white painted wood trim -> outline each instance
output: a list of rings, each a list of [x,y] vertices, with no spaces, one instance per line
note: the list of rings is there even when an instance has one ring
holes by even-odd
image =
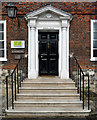
[[[92,18],[91,23],[91,57],[90,61],[97,61],[97,57],[93,57],[93,23],[96,22],[97,22],[97,20],[93,20]]]
[[[58,48],[59,58],[58,62],[59,60],[58,66],[59,77],[61,77],[61,79],[69,79],[69,23],[71,19],[71,15],[68,14],[64,14],[63,17],[59,17],[60,19],[56,21],[54,21],[55,18],[54,17],[50,19],[48,19],[48,20],[44,18],[43,20],[38,19],[38,16],[34,16],[33,17],[34,13],[29,13],[31,14],[28,14],[26,18],[28,21],[28,41],[29,39],[28,46],[28,78],[30,79],[37,78],[39,75],[39,65],[38,54],[39,52],[38,47],[39,49],[38,42],[38,31],[41,30],[58,30],[59,32],[59,41]],[[57,10],[56,14],[60,13],[57,8]],[[52,8],[49,8],[50,11],[52,11]],[[61,13],[60,15],[62,15]],[[66,16],[64,15],[68,15]],[[66,17],[68,16],[68,18]],[[67,19],[69,18],[69,20]],[[32,56],[33,54],[33,58]],[[38,14],[39,16],[39,13]]]
[[[4,43],[4,57],[0,57],[0,61],[7,61],[7,53],[6,49],[7,51],[6,47],[7,49],[6,38],[6,20],[0,20],[0,23],[3,23],[4,25],[4,41],[3,39]]]

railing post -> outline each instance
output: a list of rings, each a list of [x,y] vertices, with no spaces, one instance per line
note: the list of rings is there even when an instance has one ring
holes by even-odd
[[[23,69],[23,74],[24,74],[23,78],[25,79],[26,77],[27,71],[26,73],[27,69],[26,66],[26,61],[27,63],[26,58],[23,58],[24,64],[24,66],[22,67],[26,68],[26,69]]]
[[[79,92],[79,65],[78,68],[78,83],[77,81],[78,89],[78,94]]]
[[[14,76],[15,88],[15,101],[16,99],[16,72],[15,70]]]
[[[13,101],[14,103],[13,91],[13,73],[11,76],[12,88],[12,109],[14,109],[14,104]]]
[[[20,65],[20,88],[21,86],[21,63]]]
[[[90,91],[89,90],[90,86],[89,79],[89,74],[88,76],[88,111],[90,108],[90,95],[89,97]]]
[[[84,108],[84,73],[83,75],[83,110]]]
[[[23,78],[24,80],[23,75],[23,64],[22,64],[21,69],[22,75],[22,79],[21,77],[22,81],[23,83]],[[25,61],[23,61],[24,59],[23,57],[22,59],[22,63]],[[25,64],[25,63],[24,62],[24,64]]]
[[[7,111],[8,109],[8,76],[6,76],[6,99]]]
[[[19,85],[18,74],[18,64],[17,66],[17,91],[19,94]]]
[[[77,61],[76,64],[76,82],[75,80],[77,89],[78,91],[78,88],[77,83],[78,85],[77,80],[77,72],[78,74],[77,69]]]
[[[81,68],[80,70],[80,102],[81,100]]]

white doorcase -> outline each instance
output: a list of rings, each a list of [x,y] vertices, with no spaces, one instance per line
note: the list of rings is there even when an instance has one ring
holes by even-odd
[[[59,76],[62,79],[69,79],[69,32],[70,20],[72,20],[72,15],[68,13],[53,7],[54,6],[47,6],[27,14],[25,18],[28,20],[28,78],[30,79],[34,79],[38,77],[39,75],[39,64],[38,55],[39,51],[38,46],[38,31],[41,30],[47,30],[51,31],[58,30],[59,32],[58,52],[59,54],[58,66]]]
[[[59,61],[58,66],[59,64],[58,68],[59,76],[61,79],[69,79],[69,27],[67,28],[57,28],[57,27],[53,29],[51,27],[51,29],[49,28],[47,29],[39,27],[35,28],[31,28],[30,26],[29,31],[29,43],[28,48],[29,46],[28,57],[28,78],[36,78],[40,75],[38,74],[39,72],[39,66],[38,53],[39,53],[38,49],[39,51],[38,47],[39,49],[38,42],[38,31],[41,30],[50,30],[48,31],[52,30],[50,31],[58,30],[59,32],[59,37],[58,48],[59,58],[58,63]]]

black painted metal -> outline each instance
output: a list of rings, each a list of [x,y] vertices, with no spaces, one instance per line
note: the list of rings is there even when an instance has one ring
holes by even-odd
[[[15,88],[15,101],[16,99],[16,72],[15,70],[14,76]]]
[[[80,102],[81,100],[81,68],[80,70]]]
[[[18,64],[17,67],[17,90],[19,94],[19,84],[18,73]]]
[[[84,73],[83,75],[83,110],[84,108]]]
[[[83,100],[83,108],[84,110],[85,102],[85,98],[84,100],[85,96],[84,98],[85,92],[84,86],[85,88],[84,81],[85,77],[88,77],[88,111],[90,108],[90,100],[89,96],[90,98],[89,93],[90,95],[89,91],[90,93],[89,86],[90,88],[89,84],[90,86],[89,79],[89,75],[85,75],[78,62],[76,58],[77,57],[72,57],[72,60],[74,60],[76,68],[77,82],[75,79],[75,83],[77,87],[78,93],[80,93],[80,100]],[[72,61],[73,67],[74,70],[74,65]],[[72,79],[74,79],[73,77]],[[70,60],[70,62],[71,62],[71,61]],[[70,65],[71,67],[71,64]],[[71,69],[71,68],[70,67],[70,69]],[[72,69],[72,71],[73,71],[73,70]],[[72,76],[73,76],[73,75],[72,74]],[[82,86],[82,84],[83,84],[83,85]],[[83,95],[82,96],[82,94],[83,94]]]
[[[90,97],[90,90],[89,89],[90,89],[89,76],[88,74],[88,110],[90,109],[90,99],[89,101]]]
[[[11,78],[12,88],[11,86],[12,90],[12,109],[14,109],[14,103],[13,105],[14,100],[13,89],[13,74],[12,72]]]
[[[14,100],[16,100],[16,93],[19,93],[19,87],[21,87],[21,82],[25,79],[21,76],[23,76],[23,72],[25,68],[26,70],[28,69],[21,66],[24,64],[25,64],[25,59],[22,57],[21,57],[13,71],[10,75],[6,76],[6,97],[7,111],[8,109],[8,101],[9,97],[8,86],[8,79],[12,78],[11,79],[11,89],[12,93],[11,91],[12,103],[12,109],[14,109]],[[20,72],[19,74],[19,70],[20,68]],[[25,76],[26,78],[27,73]]]
[[[77,85],[78,87],[77,86],[78,90],[78,94],[79,92],[79,66],[78,69],[78,80]]]
[[[8,109],[8,75],[6,78],[6,99],[7,111]]]
[[[21,66],[20,68],[20,88],[21,86]]]

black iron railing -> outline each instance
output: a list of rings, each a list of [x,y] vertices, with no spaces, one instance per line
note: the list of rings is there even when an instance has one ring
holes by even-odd
[[[86,77],[87,77],[88,83],[87,90],[88,88],[87,92],[88,96],[88,102],[87,100],[88,106],[88,111],[90,108],[90,103],[89,98],[90,100],[89,96],[90,92],[89,94],[90,89],[89,91],[90,86],[89,79],[89,74],[84,74],[84,73],[78,62],[79,61],[75,58],[77,57],[70,57],[70,63],[69,61],[70,65],[70,76],[75,82],[76,88],[77,86],[77,91],[80,95],[80,100],[84,101],[83,102],[83,110],[85,107],[85,82],[84,82]]]
[[[21,86],[21,84],[23,81],[27,76],[27,58],[21,57],[18,62],[12,73],[10,75],[6,76],[6,97],[7,109],[8,111],[10,101],[11,101],[12,109],[14,109],[14,99],[16,102],[17,99],[16,94],[19,93],[19,89]]]

